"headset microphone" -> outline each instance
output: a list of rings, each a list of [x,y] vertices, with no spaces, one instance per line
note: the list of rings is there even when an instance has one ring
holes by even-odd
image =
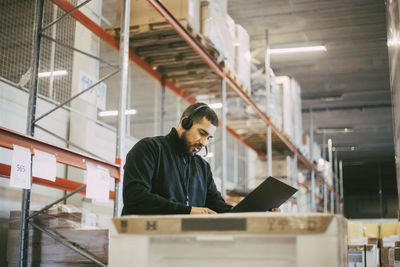
[[[206,154],[202,157],[207,157],[208,153],[208,149],[206,144],[205,146]]]

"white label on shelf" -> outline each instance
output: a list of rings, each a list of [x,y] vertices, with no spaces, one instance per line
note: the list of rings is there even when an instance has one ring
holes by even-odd
[[[31,189],[31,153],[30,149],[21,146],[13,145],[13,151],[11,169],[10,186],[20,188],[27,189]]]
[[[86,197],[93,199],[99,202],[109,202],[109,187],[110,179],[109,170],[105,168],[88,163],[87,168],[86,176],[87,178]]]
[[[56,176],[56,159],[55,155],[51,154],[38,150],[34,149],[34,153],[32,165],[32,174],[33,176],[41,178],[55,182]]]

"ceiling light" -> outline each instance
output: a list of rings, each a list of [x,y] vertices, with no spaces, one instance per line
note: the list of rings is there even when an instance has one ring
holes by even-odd
[[[332,148],[332,151],[341,152],[350,151],[354,151],[358,149],[358,147],[356,146],[336,146]]]
[[[218,109],[222,108],[222,103],[211,103],[213,104],[209,104],[208,106],[213,109]]]
[[[322,96],[318,96],[306,95],[302,96],[302,100],[309,101],[324,101],[326,102],[339,101],[343,99],[343,95],[342,94],[338,94],[336,95]]]
[[[337,128],[318,128],[314,131],[318,134],[324,134],[322,133],[329,134],[342,133],[346,133],[353,132],[353,129],[350,127],[341,127]]]
[[[312,46],[308,47],[303,47],[285,48],[269,49],[270,54],[282,54],[293,53],[306,52],[323,51],[327,51],[326,47],[324,46]]]
[[[99,116],[101,117],[116,116],[118,115],[118,111],[116,110],[111,110],[109,111],[103,111],[98,113]],[[137,113],[138,112],[134,109],[129,109],[125,111],[125,115],[133,115]]]
[[[59,70],[57,71],[53,71],[53,76],[64,76],[68,74],[69,73],[65,70]],[[42,78],[43,77],[49,77],[51,76],[51,72],[40,72],[42,73],[38,73],[38,77]]]

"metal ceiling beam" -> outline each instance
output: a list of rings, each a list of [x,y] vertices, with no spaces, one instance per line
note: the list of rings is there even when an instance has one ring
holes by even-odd
[[[389,108],[390,109],[392,108],[392,104],[378,104],[376,105],[365,105],[353,106],[333,107],[313,107],[313,112],[327,112],[341,110],[356,110],[375,109],[385,109]],[[302,109],[302,113],[306,113],[310,112],[308,108],[306,109]]]

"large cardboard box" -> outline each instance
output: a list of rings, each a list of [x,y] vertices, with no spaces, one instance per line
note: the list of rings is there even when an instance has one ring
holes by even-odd
[[[162,2],[177,20],[181,21],[188,25],[192,29],[195,34],[200,32],[200,0],[164,0]],[[159,12],[149,3],[145,0],[131,0],[130,19],[130,26],[143,25],[154,23],[159,23],[166,22],[165,18],[161,16]],[[117,5],[118,5],[117,12],[116,27],[120,27],[121,21],[121,7],[122,1],[118,0]]]
[[[115,228],[111,230],[110,245],[110,266],[139,266],[146,267],[155,266],[159,267],[170,266],[178,267],[183,266],[195,267],[200,266],[237,267],[241,266],[320,267],[347,267],[347,254],[346,219],[340,215],[316,214],[250,213],[241,214],[224,214],[196,216],[192,215],[142,216],[125,216],[113,219]]]

